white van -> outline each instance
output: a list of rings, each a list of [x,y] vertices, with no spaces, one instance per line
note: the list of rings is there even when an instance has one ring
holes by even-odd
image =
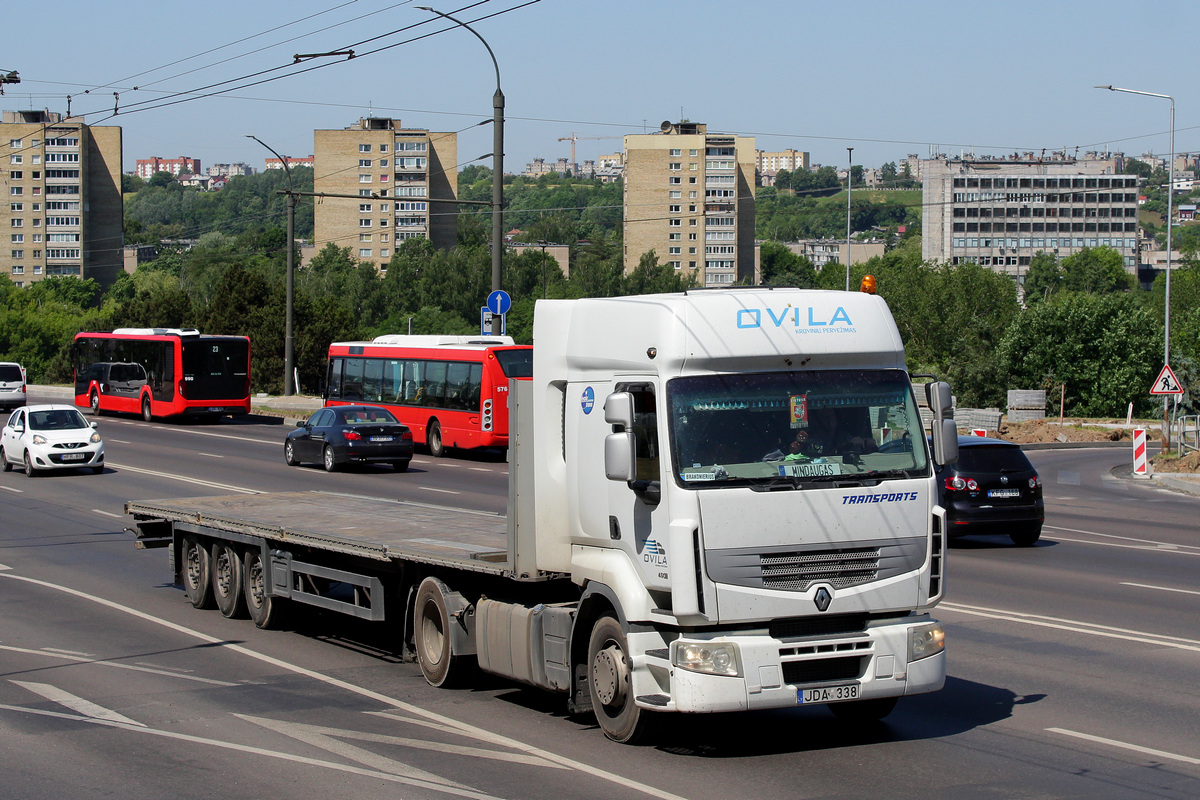
[[[0,362],[0,408],[8,409],[26,405],[26,376],[25,369],[20,365],[14,362]]]

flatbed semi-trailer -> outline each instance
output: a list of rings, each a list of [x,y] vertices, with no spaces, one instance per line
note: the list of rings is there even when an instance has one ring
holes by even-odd
[[[537,302],[532,380],[509,381],[509,502],[504,515],[345,494],[305,492],[129,502],[141,547],[171,547],[171,565],[192,604],[274,627],[282,609],[316,606],[387,624],[430,683],[442,687],[480,670],[567,695],[570,712],[593,712],[606,735],[619,742],[641,739],[661,712],[727,712],[822,703],[851,720],[884,717],[901,696],[940,689],[945,680],[944,632],[929,612],[943,596],[946,537],[932,466],[955,459],[957,439],[947,384],[928,384],[925,398],[933,414],[930,452],[896,328],[885,302],[871,294],[754,288],[635,297]]]

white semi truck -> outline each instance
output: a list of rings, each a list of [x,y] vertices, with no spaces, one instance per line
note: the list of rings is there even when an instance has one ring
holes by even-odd
[[[881,718],[905,695],[934,691],[945,683],[944,631],[928,612],[943,596],[946,537],[932,465],[953,461],[958,449],[946,383],[923,386],[934,415],[929,447],[905,364],[902,341],[884,300],[868,293],[755,288],[617,298],[538,301],[535,314],[533,379],[510,381],[510,496],[507,516],[316,491],[130,502],[141,547],[170,546],[172,568],[194,606],[218,606],[227,617],[248,614],[261,628],[277,625],[280,611],[314,605],[391,625],[430,683],[441,687],[468,679],[474,668],[566,695],[571,712],[593,712],[608,737],[625,743],[642,738],[662,712],[720,712],[826,703],[842,717]]]

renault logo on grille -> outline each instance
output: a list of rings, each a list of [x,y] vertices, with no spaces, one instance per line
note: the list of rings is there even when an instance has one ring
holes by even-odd
[[[814,601],[819,611],[823,612],[827,610],[831,603],[832,599],[832,594],[826,587],[822,586],[815,592]]]

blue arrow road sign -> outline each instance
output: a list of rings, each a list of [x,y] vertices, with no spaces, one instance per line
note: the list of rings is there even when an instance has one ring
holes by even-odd
[[[487,299],[486,307],[494,313],[499,314],[506,314],[511,306],[511,298],[508,293],[502,290],[497,290],[490,293]]]

